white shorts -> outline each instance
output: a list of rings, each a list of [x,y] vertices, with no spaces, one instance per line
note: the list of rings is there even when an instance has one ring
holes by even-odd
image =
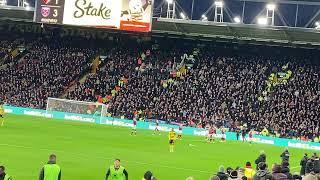
[[[156,125],[155,130],[158,130],[159,132],[159,126],[157,126]]]
[[[133,125],[133,128],[131,129],[136,130],[136,125]]]
[[[178,130],[177,134],[178,133],[180,135],[182,135],[182,130]]]

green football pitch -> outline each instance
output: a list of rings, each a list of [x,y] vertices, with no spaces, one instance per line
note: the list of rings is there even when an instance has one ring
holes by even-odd
[[[100,180],[104,179],[107,167],[111,164],[115,158],[121,159],[122,165],[128,170],[130,180],[141,180],[145,171],[150,170],[161,180],[183,180],[189,176],[193,176],[197,180],[207,180],[213,174],[217,172],[219,165],[230,166],[234,168],[237,166],[244,166],[247,160],[253,162],[261,150],[266,151],[269,167],[275,162],[279,163],[281,161],[279,156],[283,148],[259,144],[252,144],[232,141],[223,143],[217,142],[213,144],[209,144],[205,142],[203,137],[184,136],[182,140],[177,141],[176,148],[174,153],[170,153],[168,149],[168,135],[165,131],[160,135],[152,135],[152,131],[138,129],[138,136],[130,136],[130,128],[117,127],[70,121],[55,120],[29,116],[6,115],[5,120],[5,126],[0,128],[0,164],[7,166],[7,173],[13,176],[15,180],[33,180],[38,178],[39,170],[46,162],[49,155],[53,153],[57,155],[57,160],[62,169],[62,178],[65,180]],[[292,171],[299,171],[299,161],[305,151],[298,149],[290,149],[291,157],[291,167]]]

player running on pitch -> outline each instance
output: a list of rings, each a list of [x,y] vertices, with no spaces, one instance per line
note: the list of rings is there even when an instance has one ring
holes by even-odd
[[[174,152],[174,145],[176,138],[176,133],[173,128],[172,128],[170,132],[169,133],[169,146],[170,152]]]
[[[0,105],[0,118],[2,119],[1,124],[1,126],[4,126],[4,108],[2,102]]]
[[[159,128],[160,130],[159,126],[159,122],[160,121],[156,120],[156,124],[153,135],[155,135],[157,132],[159,136],[160,135],[161,135],[160,131]]]
[[[135,135],[136,137],[137,133],[136,127],[137,125],[137,116],[134,116],[133,121],[133,125],[131,133],[131,135]]]

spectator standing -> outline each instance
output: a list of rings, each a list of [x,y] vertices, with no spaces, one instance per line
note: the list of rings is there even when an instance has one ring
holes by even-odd
[[[5,167],[4,166],[0,166],[0,180],[12,180],[12,177],[5,173]]]
[[[245,171],[245,176],[246,176],[248,180],[251,180],[253,177],[255,173],[254,169],[252,167],[250,162],[246,162]]]
[[[306,152],[300,162],[301,170],[300,171],[300,175],[303,176],[305,175],[306,165],[308,160],[308,156]]]
[[[228,179],[228,175],[225,173],[225,169],[223,165],[222,164],[219,168],[217,175],[218,176],[220,180],[227,180]]]
[[[128,173],[124,167],[120,165],[120,159],[116,159],[114,162],[114,165],[111,165],[108,170],[106,174],[106,180],[128,180]]]
[[[56,155],[53,154],[49,156],[49,160],[47,164],[43,166],[43,167],[40,172],[39,180],[60,180],[61,178],[61,170],[60,166],[56,164]]]
[[[286,175],[288,179],[292,179],[292,174],[290,173],[289,162],[287,161],[283,161],[282,163],[281,172]]]
[[[282,154],[279,156],[282,158],[282,162],[286,161],[289,162],[290,153],[289,152],[287,147]]]
[[[262,162],[264,162],[265,164],[266,160],[266,155],[264,151],[261,151],[259,156],[255,161],[255,163],[258,170],[258,164]]]
[[[287,178],[287,174],[286,176],[283,172],[282,174],[282,169],[280,165],[276,164],[274,164],[272,168],[272,175],[274,180],[285,180],[289,179]]]
[[[262,162],[258,164],[258,170],[255,175],[254,174],[253,180],[272,180],[272,174],[268,171],[267,166],[268,165],[264,162]]]

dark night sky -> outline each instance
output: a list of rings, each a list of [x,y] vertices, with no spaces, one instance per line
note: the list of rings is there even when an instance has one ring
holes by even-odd
[[[279,17],[283,17],[284,21],[290,26],[294,26],[296,5],[288,5],[281,4],[283,5],[277,5],[277,13],[275,19],[275,25],[283,25]],[[242,3],[238,0],[224,0],[225,4],[225,14],[224,12],[225,21],[230,21],[228,14],[232,17],[241,16],[242,12]],[[298,26],[303,27],[317,12],[320,8],[320,6],[302,6],[302,4],[299,8]],[[254,19],[257,15],[260,12],[264,9],[266,4],[260,3],[248,2],[246,6],[246,12],[244,20],[245,23],[255,23]],[[202,14],[207,11],[214,1],[215,0],[195,0],[194,6],[194,10],[193,19],[200,19]],[[192,0],[177,0],[180,7],[177,7],[180,13],[181,8],[190,19],[191,16]],[[159,7],[160,4],[163,4],[163,11],[166,11],[166,3],[162,3],[166,0],[154,0],[154,7]],[[213,9],[208,12],[207,16],[209,20],[213,20],[214,14]],[[8,4],[12,5],[17,4],[17,0],[7,0]],[[34,6],[36,0],[26,0]],[[320,16],[318,16],[312,24],[313,25],[315,21],[320,20]],[[160,9],[154,12],[160,12]],[[162,13],[165,15],[165,12]]]

